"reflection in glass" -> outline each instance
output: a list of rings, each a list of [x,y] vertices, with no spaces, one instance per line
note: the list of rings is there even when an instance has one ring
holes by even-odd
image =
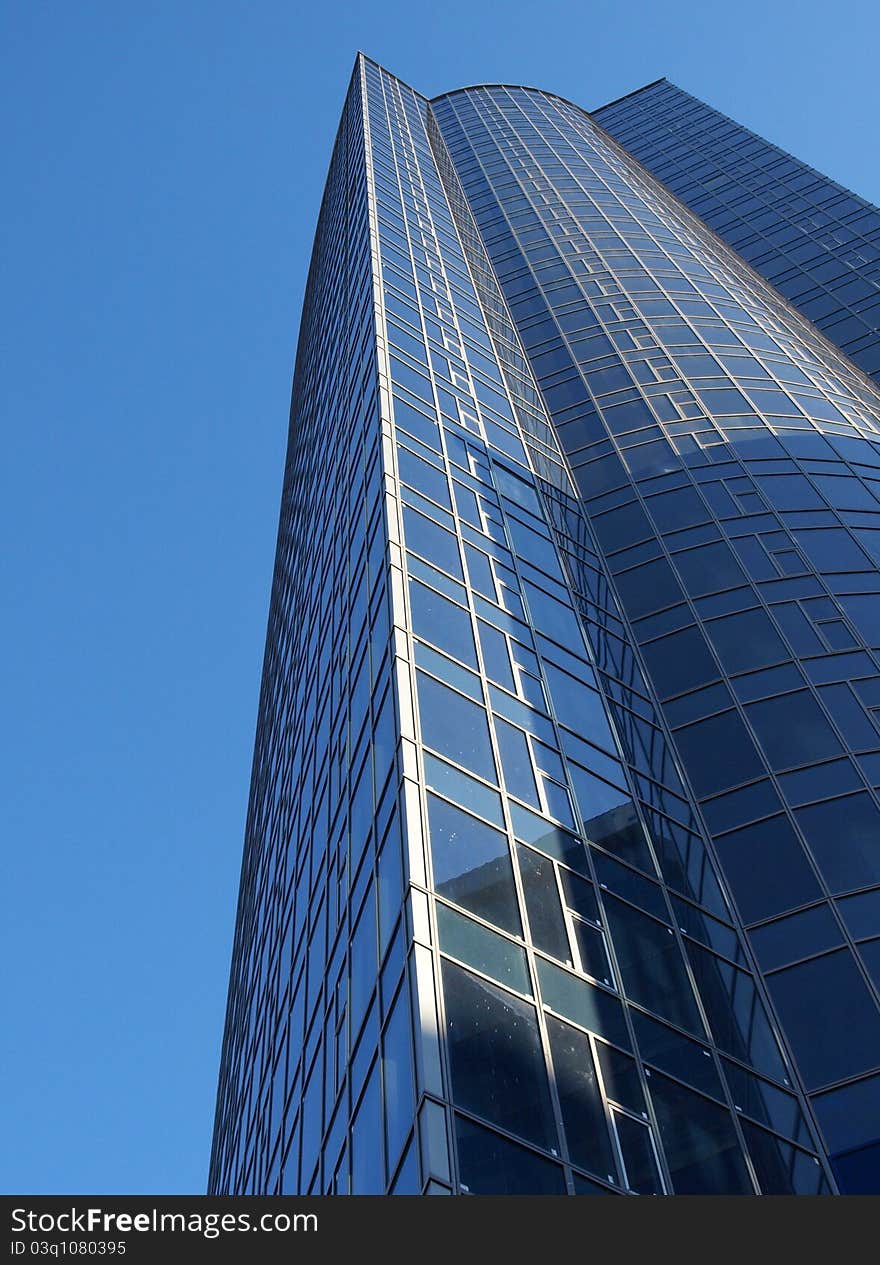
[[[457,1105],[548,1150],[558,1149],[546,1071],[534,1007],[445,960],[442,972],[453,1096]]]
[[[429,793],[428,802],[431,848],[435,889],[440,894],[491,922],[518,935],[521,929],[507,837],[445,801]]]
[[[573,1163],[612,1182],[617,1180],[616,1171],[601,1092],[597,1078],[589,1039],[586,1035],[549,1016],[547,1022],[555,1080],[570,1158]]]

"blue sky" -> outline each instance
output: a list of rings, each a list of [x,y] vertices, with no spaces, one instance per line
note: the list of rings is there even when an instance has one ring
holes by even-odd
[[[875,129],[880,107],[875,58],[880,17],[870,0],[815,3],[713,5],[695,0],[529,4],[450,0],[431,9],[391,2],[303,5],[266,0],[76,1],[6,0],[0,13],[0,109],[4,158],[0,363],[3,643],[0,796],[3,988],[0,1191],[37,1193],[200,1192],[206,1176],[300,302],[324,175],[354,54],[359,47],[428,95],[473,82],[528,82],[594,108],[663,74],[879,203]]]

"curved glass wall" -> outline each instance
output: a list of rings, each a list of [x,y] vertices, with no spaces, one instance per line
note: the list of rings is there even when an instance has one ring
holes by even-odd
[[[535,90],[488,88],[455,93],[431,105],[572,471],[588,518],[741,917],[801,1077],[820,1119],[835,1117],[833,1151],[876,1143],[876,1116],[838,1124],[846,1098],[871,1094],[880,1055],[876,960],[846,914],[852,903],[880,900],[877,710],[880,585],[878,570],[880,397],[831,345],[575,107]]]

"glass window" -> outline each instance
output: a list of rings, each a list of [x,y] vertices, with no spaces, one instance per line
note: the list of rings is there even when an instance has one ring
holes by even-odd
[[[558,1149],[546,1069],[534,1007],[445,960],[442,969],[453,1093],[456,1104],[545,1149]]]
[[[649,1081],[649,1091],[654,1105],[664,1151],[671,1175],[674,1194],[754,1194],[731,1115],[727,1110],[654,1072]]]
[[[585,830],[591,842],[613,853],[622,860],[649,871],[654,872],[654,863],[649,850],[644,830],[638,817],[634,803],[629,798],[611,811],[607,811],[600,816],[585,820]]]
[[[435,889],[438,893],[504,929],[520,935],[521,929],[510,855],[506,836],[445,801],[428,794],[428,810]]]
[[[826,1187],[824,1175],[817,1159],[762,1129],[743,1121],[743,1130],[762,1193],[766,1195],[816,1195],[830,1192]]]
[[[649,1009],[692,1031],[701,1032],[702,1026],[685,965],[673,931],[609,895],[605,903],[611,937],[627,996]]]
[[[709,516],[705,505],[698,493],[692,488],[679,488],[679,489],[647,498],[647,506],[661,532],[673,531],[704,522]]]
[[[421,1193],[419,1177],[419,1168],[417,1144],[415,1140],[411,1140],[407,1148],[406,1153],[398,1171],[390,1191],[393,1196],[417,1195]],[[330,1193],[342,1194],[341,1189]]]
[[[619,574],[616,578],[617,589],[627,615],[632,619],[637,619],[652,612],[682,602],[683,594],[667,559],[656,559]]]
[[[456,1139],[462,1192],[475,1195],[566,1195],[563,1169],[559,1165],[461,1116],[455,1115]]]
[[[729,711],[678,730],[675,739],[685,764],[687,772],[699,796],[709,795],[747,781],[763,772],[763,767],[755,747],[742,721],[735,712]],[[719,759],[719,752],[724,752],[724,759]]]
[[[570,948],[566,931],[563,912],[560,903],[553,862],[528,848],[518,845],[517,852],[531,934],[532,943],[558,960],[571,965]]]
[[[399,476],[403,481],[430,498],[447,508],[451,508],[451,504],[447,479],[445,473],[399,445],[397,447]]]
[[[726,1059],[721,1059],[734,1106],[738,1110],[793,1140],[808,1146],[813,1145],[800,1105],[796,1097],[761,1079],[741,1066]]]
[[[696,627],[690,627],[643,645],[642,649],[653,683],[662,699],[686,691],[713,680],[719,676],[718,668],[708,650],[702,633]]]
[[[499,717],[494,717],[495,726],[505,783],[507,790],[518,798],[525,800],[537,809],[541,809],[527,738],[522,731]]]
[[[880,1137],[880,1075],[875,1075],[854,1082],[841,1088],[813,1097],[811,1101],[831,1152],[844,1151],[871,1142]]]
[[[782,510],[798,510],[823,508],[823,501],[806,477],[795,473],[789,474],[759,476],[756,481],[773,507]]]
[[[603,837],[613,822],[608,820],[617,808],[627,804],[631,806],[632,802],[627,791],[594,776],[592,772],[571,761],[570,765],[571,777],[579,807],[590,837],[594,833]]]
[[[822,894],[818,881],[799,841],[787,818],[781,815],[719,837],[715,841],[724,872],[744,921],[751,923],[808,903],[819,898]]]
[[[600,695],[596,691],[549,663],[545,663],[545,672],[551,696],[559,721],[574,730],[577,734],[611,750],[616,750]]]
[[[797,811],[796,817],[826,881],[833,893],[880,883],[880,814],[869,795],[863,793],[827,801]]]
[[[574,1193],[577,1196],[610,1196],[619,1193],[597,1183],[591,1181],[575,1172],[573,1173]]]
[[[837,906],[843,917],[850,934],[856,939],[880,934],[880,887],[875,890],[858,894],[837,902]]]
[[[439,429],[436,423],[395,395],[394,402],[394,416],[397,426],[418,438],[436,451],[440,451]]]
[[[786,1081],[785,1069],[779,1049],[751,975],[691,941],[687,941],[686,946],[696,982],[698,993],[705,1009],[716,1044],[722,1049],[776,1079]]]
[[[593,517],[591,523],[599,543],[605,551],[610,553],[650,537],[653,533],[650,523],[645,513],[635,501]]]
[[[771,664],[787,658],[788,653],[781,639],[774,629],[768,615],[763,610],[756,609],[732,614],[720,619],[710,621],[704,626],[726,671],[730,673],[752,669]]]
[[[603,1042],[597,1041],[595,1047],[605,1091],[607,1097],[635,1114],[647,1115],[644,1094],[638,1071],[638,1065],[634,1059]]]
[[[667,922],[671,922],[661,886],[617,861],[598,853],[593,853],[597,879],[600,884],[625,900],[657,918]]]
[[[480,641],[486,673],[490,680],[497,682],[512,692],[516,693],[516,687],[511,666],[507,640],[504,634],[482,620],[478,620],[478,626]]]
[[[573,1163],[613,1182],[617,1181],[616,1171],[601,1092],[596,1075],[589,1036],[548,1015],[547,1022],[555,1079],[570,1158]]]
[[[842,949],[766,977],[768,986],[807,1086],[816,1088],[875,1067],[880,1056],[880,1015],[849,951]]]
[[[375,1195],[384,1193],[383,1134],[379,1077],[379,1064],[376,1060],[352,1124],[351,1133],[351,1193],[358,1195]]]
[[[580,968],[583,972],[604,983],[610,987],[614,987],[613,973],[605,942],[605,936],[599,928],[574,916],[572,923],[574,936],[580,961]]]
[[[353,1037],[357,1035],[368,1001],[377,979],[377,940],[376,913],[374,887],[372,883],[352,935],[351,960],[351,1020]]]
[[[413,1087],[412,1056],[412,1036],[407,989],[405,985],[399,991],[386,1026],[382,1044],[383,1054],[384,1114],[389,1174],[393,1172],[404,1141],[412,1123],[415,1105]]]
[[[593,884],[566,869],[562,868],[560,872],[564,900],[567,907],[578,915],[595,923],[599,922],[598,902]]]
[[[728,545],[722,542],[716,542],[675,554],[674,561],[689,594],[693,597],[744,584],[746,578]]]
[[[482,702],[483,696],[481,680],[477,675],[423,643],[415,641],[415,658],[416,664],[469,696],[476,701]],[[386,770],[390,762],[390,756],[381,767]]]
[[[793,532],[798,544],[816,569],[821,573],[867,570],[871,569],[868,559],[847,531],[841,528],[798,530]]]
[[[491,781],[496,781],[496,773],[490,743],[488,722],[485,709],[417,670],[419,715],[422,738],[426,745]]]
[[[848,758],[841,758],[782,775],[779,780],[788,803],[795,806],[808,803],[820,797],[829,797],[862,788],[862,782],[854,765]]]
[[[724,1094],[714,1060],[709,1050],[686,1037],[682,1034],[634,1009],[632,1013],[637,1045],[644,1061],[707,1094],[723,1100]]]
[[[505,938],[444,905],[437,904],[437,914],[439,943],[442,951],[461,960],[509,987],[530,995],[532,991],[523,950]]]
[[[746,708],[749,720],[774,768],[782,769],[823,759],[840,751],[840,744],[817,702],[806,689],[796,692],[750,704]]]
[[[523,590],[529,605],[533,626],[560,644],[582,652],[583,639],[577,619],[571,608],[528,581],[523,580]]]
[[[404,506],[403,515],[405,540],[407,547],[457,578],[463,579],[458,543],[455,535],[441,527],[432,520],[417,512],[408,506]]]
[[[762,970],[769,971],[778,967],[827,950],[843,943],[843,934],[828,904],[821,904],[805,911],[767,924],[752,931],[750,937]]]
[[[488,556],[481,551],[466,543],[465,548],[469,580],[472,587],[475,591],[484,595],[494,602],[497,600],[495,582]]]
[[[623,1047],[629,1049],[630,1045],[621,1004],[616,998],[579,977],[539,958],[537,963],[539,984],[544,1003],[559,1014]]]
[[[587,873],[587,862],[584,844],[580,839],[534,813],[516,804],[511,804],[510,808],[514,831],[516,837],[582,873]]]
[[[612,1110],[612,1115],[620,1146],[628,1188],[644,1195],[657,1195],[663,1193],[663,1189],[649,1128],[620,1111]]]
[[[477,664],[471,621],[469,613],[433,590],[416,581],[410,580],[410,598],[414,635],[439,647],[475,669]]]

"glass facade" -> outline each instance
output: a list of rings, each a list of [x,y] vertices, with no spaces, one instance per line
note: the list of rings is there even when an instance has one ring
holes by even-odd
[[[322,205],[300,336],[210,1178],[213,1193],[823,1193],[880,1190],[880,807],[880,395],[843,355],[577,107],[536,89],[471,88],[429,101],[364,57],[357,58]]]
[[[880,209],[663,79],[593,112],[593,118],[800,310],[861,369],[880,383]]]

